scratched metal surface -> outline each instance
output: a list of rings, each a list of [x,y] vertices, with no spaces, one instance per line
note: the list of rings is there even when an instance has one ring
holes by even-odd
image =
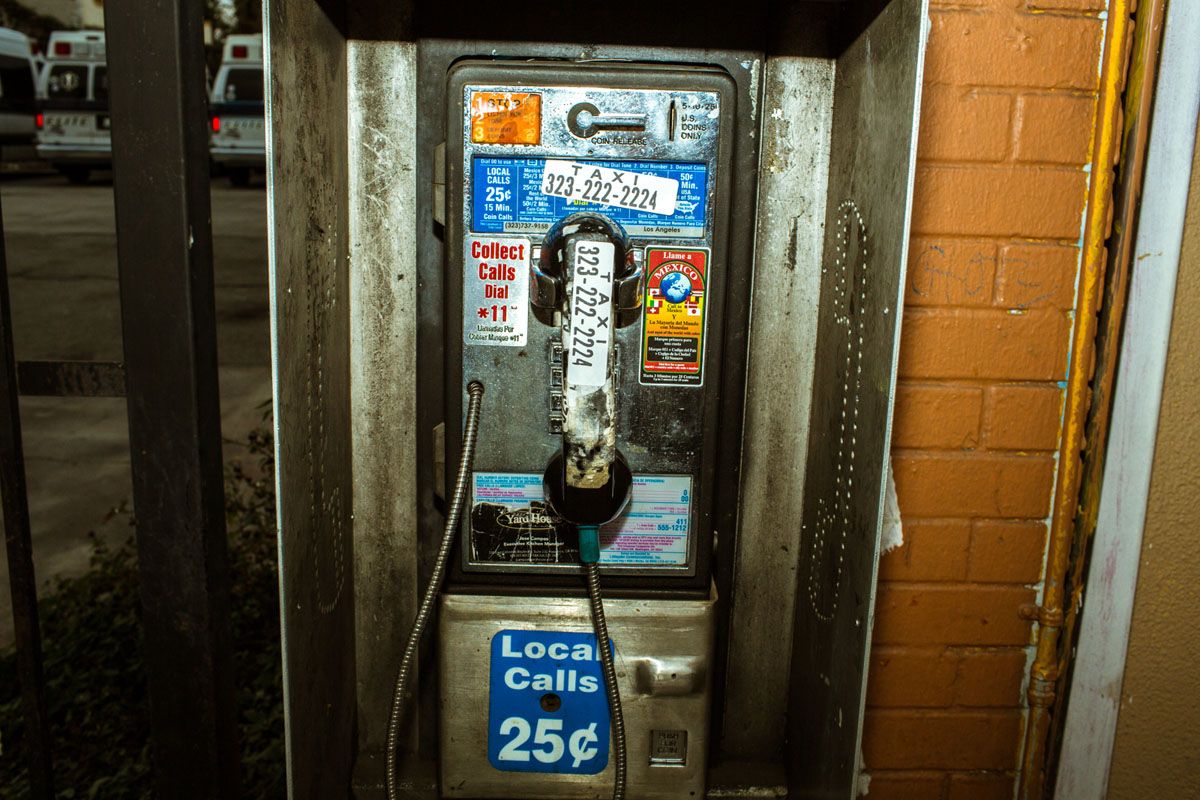
[[[727,756],[748,760],[782,752],[787,706],[779,700],[787,695],[791,654],[791,626],[770,624],[771,620],[791,620],[795,605],[807,439],[817,323],[834,73],[831,60],[790,57],[769,58],[765,68],[759,198],[747,377],[739,529],[729,635],[732,657],[728,665],[722,751]]]
[[[349,165],[351,409],[353,438],[355,607],[358,705],[357,733],[360,750],[381,751],[386,741],[387,705],[408,626],[416,613],[418,586],[414,554],[417,546],[416,381],[397,379],[416,375],[416,254],[416,47],[414,43],[350,40],[348,44],[349,118]]]
[[[928,12],[925,0],[895,0],[836,61],[830,165],[816,360],[805,490],[788,728],[793,797],[850,799],[855,791],[885,484],[908,234],[921,73]]]
[[[701,601],[605,598],[605,608],[612,640],[629,746],[628,768],[630,795],[645,800],[701,797],[704,793],[708,750],[714,598]],[[602,799],[612,794],[613,761],[596,775],[499,771],[488,760],[489,667],[493,637],[506,629],[591,631],[587,602],[582,598],[510,598],[488,595],[446,595],[441,602],[438,648],[443,674],[439,692],[443,723],[440,730],[442,792],[448,798]],[[672,766],[652,765],[648,759],[651,730],[687,730],[686,763]]]
[[[350,779],[355,712],[354,613],[350,530],[351,496],[347,242],[346,86],[345,47],[341,34],[317,4],[276,0],[266,4],[268,160],[268,207],[277,480],[289,796],[295,800],[344,796]]]

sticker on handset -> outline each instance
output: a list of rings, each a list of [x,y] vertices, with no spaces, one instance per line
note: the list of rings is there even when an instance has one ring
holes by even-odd
[[[612,206],[667,216],[674,215],[679,189],[679,181],[650,174],[610,168],[601,165],[562,160],[547,160],[542,179],[542,193],[580,202]]]
[[[652,385],[701,385],[703,381],[703,361],[706,312],[707,248],[647,248],[645,261],[647,276],[643,314],[642,351],[640,383]]]
[[[530,240],[526,238],[496,237],[468,237],[465,241],[463,285],[463,332],[465,345],[525,347],[527,341]]]
[[[570,382],[573,386],[602,387],[607,381],[612,322],[611,317],[611,300],[615,247],[611,242],[581,241],[571,245],[572,305],[566,339],[567,345],[564,357]]]

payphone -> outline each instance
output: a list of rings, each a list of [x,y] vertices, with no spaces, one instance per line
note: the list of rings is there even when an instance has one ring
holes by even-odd
[[[460,463],[433,591],[448,566],[450,593],[442,604],[440,668],[443,792],[464,797],[594,797],[608,784],[619,798],[632,771],[641,797],[676,797],[682,782],[697,796],[704,790],[712,633],[712,524],[730,201],[734,82],[719,69],[661,64],[463,61],[451,70],[445,156],[446,320],[447,463]],[[669,600],[689,620],[686,640],[671,648],[669,635],[647,648],[662,621],[646,611]],[[600,581],[618,610],[610,644]],[[456,652],[465,642],[491,642],[482,658]],[[563,613],[587,585],[589,604]],[[640,709],[625,725],[621,697]],[[627,619],[629,606],[646,621]]]
[[[274,386],[289,797],[299,800],[351,796],[361,800],[495,800],[579,798],[857,797],[860,791],[862,725],[907,249],[927,8],[925,0],[692,5],[614,1],[577,8],[564,3],[414,3],[403,0],[270,0],[266,7]]]

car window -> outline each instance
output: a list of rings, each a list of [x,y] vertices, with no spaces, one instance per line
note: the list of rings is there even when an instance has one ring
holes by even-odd
[[[261,67],[239,67],[229,69],[227,73],[221,101],[226,102],[263,102],[264,97],[263,86],[263,71]]]
[[[70,99],[87,100],[88,65],[84,64],[70,65],[61,64],[52,66],[49,73],[47,83],[47,96],[51,99]]]
[[[93,71],[93,96],[94,100],[107,104],[109,97],[109,90],[107,74],[107,67],[104,65],[97,65]]]
[[[0,97],[5,108],[32,109],[35,95],[32,74],[28,61],[16,58],[6,57],[0,57]]]

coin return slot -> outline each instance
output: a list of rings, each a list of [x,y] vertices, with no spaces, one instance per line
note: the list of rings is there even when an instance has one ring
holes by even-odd
[[[687,759],[687,730],[651,730],[649,765],[654,766],[685,766]]]

